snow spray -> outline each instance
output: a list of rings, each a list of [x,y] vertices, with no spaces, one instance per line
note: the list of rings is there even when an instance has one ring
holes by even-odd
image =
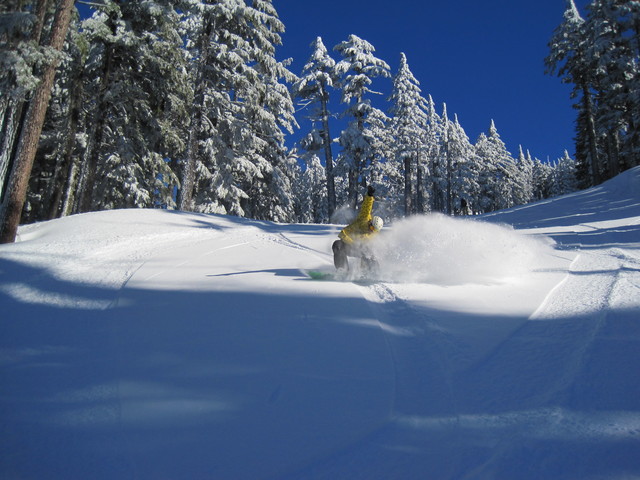
[[[493,224],[467,218],[455,218],[439,214],[432,214],[409,217],[394,223],[392,227],[384,230],[374,243],[373,247],[380,264],[380,273],[384,280],[402,283],[429,283],[446,285],[500,283],[527,272],[533,268],[537,255],[551,252],[553,240],[545,237],[527,235],[516,231],[510,226]]]

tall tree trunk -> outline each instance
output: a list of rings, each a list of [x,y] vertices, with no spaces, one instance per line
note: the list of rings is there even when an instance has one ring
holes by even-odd
[[[102,151],[102,146],[106,125],[106,109],[107,111],[105,96],[106,84],[100,96],[100,100],[96,109],[97,117],[95,120],[93,133],[90,137],[93,139],[87,149],[85,161],[82,168],[79,191],[76,199],[74,211],[77,213],[82,213],[91,211],[93,206],[93,198],[99,162]],[[103,82],[108,83],[108,67]]]
[[[93,207],[93,198],[100,157],[102,153],[102,145],[104,138],[107,119],[108,104],[107,97],[113,80],[112,73],[114,66],[115,47],[113,43],[105,43],[105,49],[103,66],[97,99],[97,106],[91,124],[91,128],[82,164],[77,181],[78,189],[75,195],[72,213],[81,213],[91,211]],[[116,20],[119,16],[112,11],[107,24],[112,34],[116,35],[117,29]]]
[[[620,144],[619,140],[618,131],[614,129],[606,138],[607,155],[608,159],[607,166],[607,178],[612,178],[620,173]]]
[[[350,206],[355,209],[357,205],[358,193],[358,180],[362,173],[363,153],[360,148],[356,148],[353,154],[353,165],[349,172],[348,194],[348,198]],[[364,121],[361,115],[358,113],[357,120],[357,129],[361,134],[364,130]],[[361,101],[358,98],[358,103]]]
[[[14,147],[19,125],[19,121],[22,116],[22,101],[10,100],[4,112],[4,117],[0,131],[0,203],[4,202],[5,197],[13,164],[13,160],[15,151]]]
[[[203,112],[203,106],[196,106],[192,118],[187,147],[186,158],[183,165],[181,183],[177,198],[178,209],[184,211],[194,211],[194,206],[193,197],[195,182],[197,164],[198,146],[199,148],[198,133],[199,127],[201,123]]]
[[[445,144],[446,166],[446,188],[445,213],[451,216],[452,212],[452,165],[450,152],[448,143]]]
[[[52,219],[58,217],[61,210],[61,203],[64,193],[68,190],[69,186],[67,183],[70,177],[69,173],[73,166],[73,153],[76,141],[76,137],[80,105],[80,93],[81,89],[80,85],[76,84],[72,94],[68,125],[66,135],[66,141],[61,160],[58,160],[52,182],[52,192],[50,196],[51,200],[48,213],[48,219]]]
[[[321,87],[321,98],[322,120],[322,134],[325,156],[326,174],[328,205],[328,215],[330,219],[336,209],[335,179],[333,169],[333,159],[331,145],[331,138],[329,130],[329,118],[327,102],[328,102],[328,97],[324,84]]]
[[[0,213],[0,243],[11,243],[15,241],[21,213],[25,201],[29,178],[31,171],[50,98],[54,79],[59,60],[56,60],[47,66],[43,74],[41,82],[37,88],[29,105],[24,126],[19,141],[14,168],[10,175],[8,195]],[[75,0],[59,0],[51,32],[49,45],[59,53],[62,49],[71,19],[71,11]]]
[[[404,215],[407,216],[411,215],[412,211],[412,186],[411,163],[412,158],[408,156],[404,158]]]
[[[416,153],[416,212],[421,214],[425,212],[424,203],[423,180],[423,169],[420,164],[420,155]]]
[[[600,162],[598,156],[594,114],[591,95],[585,81],[581,85],[583,93],[583,108],[585,109],[587,124],[587,136],[589,143],[589,150],[590,160],[588,165],[590,178],[593,186],[600,184]]]
[[[78,189],[79,159],[75,157],[72,158],[70,163],[61,207],[60,212],[60,217],[68,216],[72,214],[76,196]]]
[[[212,19],[207,17],[205,30],[202,36],[200,48],[200,57],[198,61],[198,71],[196,76],[197,80],[192,109],[191,122],[187,147],[186,158],[183,164],[181,183],[180,187],[178,191],[177,202],[178,209],[184,211],[190,211],[194,210],[193,194],[195,185],[197,164],[199,152],[199,134],[204,116],[204,101],[206,85],[205,71],[209,56],[211,40],[215,30]]]

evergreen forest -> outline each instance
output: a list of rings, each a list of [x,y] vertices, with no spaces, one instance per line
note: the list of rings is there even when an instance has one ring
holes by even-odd
[[[72,0],[4,0],[0,6],[0,205],[1,242],[14,242],[17,225],[98,210],[128,208],[162,208],[231,215],[281,222],[343,222],[343,213],[355,207],[366,185],[376,185],[379,212],[386,220],[424,212],[440,212],[450,215],[475,215],[536,201],[596,185],[637,164],[640,157],[640,1],[593,0],[582,15],[571,0],[550,41],[546,72],[573,86],[576,115],[574,152],[552,162],[542,162],[523,148],[509,153],[493,121],[487,120],[487,131],[471,141],[456,116],[421,90],[404,53],[395,72],[368,41],[352,34],[337,45],[326,46],[319,35],[309,47],[308,58],[301,72],[292,72],[289,61],[276,59],[285,29],[271,0],[103,0],[85,3]]]

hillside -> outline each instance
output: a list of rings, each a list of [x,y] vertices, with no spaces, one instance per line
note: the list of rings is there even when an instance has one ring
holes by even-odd
[[[155,210],[118,210],[80,215],[22,227],[17,244],[0,246],[0,422],[0,477],[10,479],[455,479],[619,479],[640,477],[640,188],[640,168],[635,168],[596,188],[471,220],[434,215],[404,219],[384,230],[375,248],[382,265],[380,282],[313,281],[304,273],[310,269],[332,271],[331,246],[340,226],[275,224],[230,217]]]

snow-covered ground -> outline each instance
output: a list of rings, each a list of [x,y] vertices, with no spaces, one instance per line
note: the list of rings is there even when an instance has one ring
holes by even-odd
[[[339,226],[283,225],[227,217],[154,210],[126,210],[87,214],[21,227],[17,244],[0,246],[0,477],[4,479],[537,479],[640,479],[640,171],[638,167],[595,189],[498,213],[474,221],[435,216],[410,218],[385,229],[375,247],[382,263],[381,282],[312,281],[304,274],[307,269],[333,270],[330,249]]]

